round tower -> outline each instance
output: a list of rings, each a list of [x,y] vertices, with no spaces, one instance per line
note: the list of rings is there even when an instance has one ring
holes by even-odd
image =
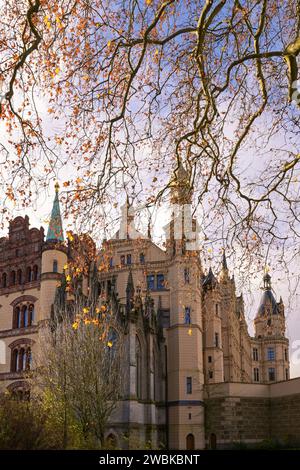
[[[59,194],[59,186],[57,182],[55,185],[55,196],[52,209],[46,240],[42,248],[41,279],[41,296],[39,321],[45,320],[51,317],[51,308],[54,301],[55,293],[57,287],[60,281],[64,266],[67,262],[67,247],[65,246],[63,232],[59,201],[58,192]]]
[[[263,293],[256,317],[254,321],[255,327],[255,338],[260,342],[261,370],[262,368],[263,381],[268,382],[287,380],[289,379],[289,353],[288,355],[289,342],[285,335],[285,324],[284,305],[281,298],[279,302],[276,302],[273,292],[270,273],[266,272],[263,278]]]

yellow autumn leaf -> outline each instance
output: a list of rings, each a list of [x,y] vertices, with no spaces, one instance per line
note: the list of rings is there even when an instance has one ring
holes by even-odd
[[[71,281],[71,276],[69,275],[66,276],[66,281],[69,282]]]
[[[108,341],[107,346],[111,348],[113,345],[114,344],[110,341]]]
[[[78,323],[76,322],[74,322],[72,326],[73,329],[78,329]]]

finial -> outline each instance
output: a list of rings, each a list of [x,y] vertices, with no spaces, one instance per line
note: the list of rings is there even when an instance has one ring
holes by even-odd
[[[266,266],[264,271],[265,273],[263,277],[264,287],[265,290],[271,290],[271,277],[269,273],[269,268]]]
[[[55,192],[58,193],[60,188],[58,181],[57,183],[56,181],[55,186]]]

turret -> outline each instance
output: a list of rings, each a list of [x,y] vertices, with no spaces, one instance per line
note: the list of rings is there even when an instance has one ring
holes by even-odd
[[[255,325],[255,339],[260,350],[260,356],[262,376],[263,381],[268,382],[287,380],[289,377],[289,357],[288,350],[289,344],[288,340],[285,336],[285,324],[284,307],[282,299],[277,303],[273,292],[270,273],[265,272],[263,279],[263,293],[256,317],[254,321]]]
[[[58,194],[59,192],[59,186],[57,182],[55,185],[55,194],[46,240],[42,248],[41,284],[41,301],[40,316],[39,320],[43,320],[50,318],[52,305],[54,300],[57,285],[61,280],[61,276],[64,266],[67,262],[67,249],[64,243],[64,239]]]

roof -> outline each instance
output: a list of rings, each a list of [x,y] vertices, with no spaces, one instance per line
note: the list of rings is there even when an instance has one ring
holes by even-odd
[[[46,239],[48,241],[58,241],[63,242],[64,240],[63,232],[61,215],[60,211],[60,207],[58,195],[59,187],[57,183],[55,186],[55,198],[54,198],[52,210]]]
[[[263,315],[265,311],[265,308],[269,306],[271,307],[271,314],[278,314],[278,306],[272,291],[271,289],[265,289],[263,293],[259,307],[258,311],[258,315]]]

